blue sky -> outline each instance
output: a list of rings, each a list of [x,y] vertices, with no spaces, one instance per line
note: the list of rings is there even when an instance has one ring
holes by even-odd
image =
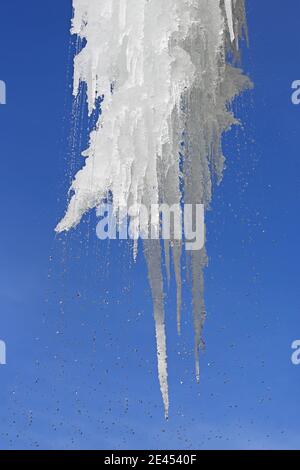
[[[2,223],[0,235],[1,264],[0,271],[0,338],[7,343],[7,366],[0,366],[0,449],[139,449],[300,448],[299,403],[300,367],[293,366],[290,359],[292,340],[300,339],[299,252],[299,220],[300,166],[298,154],[298,138],[300,126],[300,108],[291,104],[291,83],[300,77],[298,54],[300,5],[296,0],[289,0],[289,8],[283,8],[281,1],[266,2],[248,1],[250,48],[243,50],[243,65],[256,87],[237,101],[234,107],[244,126],[229,133],[224,140],[227,166],[223,184],[215,189],[214,200],[208,219],[208,242],[209,266],[206,272],[206,302],[208,315],[205,330],[206,351],[201,358],[201,380],[198,386],[194,379],[192,322],[186,294],[182,337],[178,339],[176,333],[174,284],[170,289],[167,312],[170,389],[170,420],[165,422],[157,378],[152,308],[143,256],[134,265],[128,245],[117,242],[101,243],[95,237],[95,214],[87,216],[77,231],[66,237],[55,237],[53,229],[65,209],[65,196],[72,170],[80,166],[80,142],[70,143],[71,117],[71,83],[73,44],[69,36],[71,5],[69,0],[20,1],[12,0],[1,3],[0,78],[7,83],[7,106],[0,106],[0,120],[2,167]]]

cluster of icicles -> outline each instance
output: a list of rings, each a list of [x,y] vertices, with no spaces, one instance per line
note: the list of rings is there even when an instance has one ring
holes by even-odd
[[[232,99],[251,84],[238,68],[230,64],[227,58],[237,56],[240,36],[247,36],[244,0],[73,0],[74,14],[71,31],[83,41],[83,47],[74,60],[74,96],[78,94],[82,81],[86,84],[89,114],[95,111],[99,98],[103,99],[98,123],[91,132],[89,146],[82,154],[86,158],[83,168],[76,174],[70,190],[70,201],[65,216],[56,228],[57,232],[67,231],[76,226],[86,212],[96,207],[110,194],[116,209],[121,210],[133,205],[172,204],[210,204],[213,178],[221,182],[224,165],[221,143],[223,133],[237,122],[229,108]],[[177,287],[177,324],[180,333],[181,292],[182,288],[182,241],[172,239],[163,243],[158,240],[147,240],[143,242],[152,293],[156,332],[159,381],[166,415],[169,408],[164,302],[164,279],[162,265],[162,247],[168,279],[172,259]],[[199,381],[199,352],[205,313],[203,297],[203,271],[206,264],[205,248],[189,252],[189,266],[192,283],[196,376]],[[140,230],[144,228],[140,219]]]

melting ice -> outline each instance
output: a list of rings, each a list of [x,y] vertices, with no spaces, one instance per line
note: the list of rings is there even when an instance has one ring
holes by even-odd
[[[122,214],[131,205],[176,204],[204,204],[207,208],[212,198],[212,178],[221,181],[224,165],[221,143],[223,133],[237,122],[229,108],[232,99],[251,84],[241,71],[228,63],[227,56],[237,56],[241,35],[247,35],[244,0],[73,0],[74,14],[71,31],[84,41],[84,46],[74,60],[74,96],[78,94],[81,82],[86,83],[88,108],[90,115],[96,108],[98,99],[103,97],[99,119],[95,128],[91,131],[89,146],[82,154],[85,158],[84,167],[75,175],[70,192],[70,201],[65,215],[56,228],[57,232],[68,231],[79,223],[84,213],[96,207],[108,194],[112,195],[114,207]],[[163,257],[168,279],[170,275],[170,262],[172,258],[177,288],[177,326],[180,333],[182,242],[173,239],[164,242],[164,257],[159,240],[144,240],[144,248],[153,300],[156,333],[159,381],[166,415],[169,407],[164,302],[164,279],[162,269]],[[199,381],[199,352],[205,313],[203,294],[203,271],[206,264],[205,250],[190,252],[189,261],[192,283],[196,376]],[[142,216],[136,228],[137,232],[146,230]],[[153,228],[159,230],[159,216]]]

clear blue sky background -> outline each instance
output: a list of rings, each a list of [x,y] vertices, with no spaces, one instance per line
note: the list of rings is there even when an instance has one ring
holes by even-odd
[[[7,342],[7,366],[0,366],[0,448],[51,449],[135,449],[300,448],[300,367],[293,366],[290,359],[292,341],[300,338],[299,197],[300,193],[299,156],[300,108],[291,104],[291,82],[300,78],[299,52],[300,8],[299,0],[265,2],[247,1],[251,48],[243,50],[243,65],[256,85],[254,91],[245,95],[235,106],[244,127],[228,134],[223,142],[227,157],[227,168],[223,184],[215,190],[213,206],[208,218],[208,250],[210,261],[206,274],[206,301],[208,314],[205,330],[206,351],[201,358],[201,384],[197,385],[194,379],[192,323],[188,303],[185,310],[182,338],[177,339],[174,308],[174,284],[170,290],[167,313],[170,389],[170,420],[165,422],[157,379],[152,309],[143,257],[133,265],[129,247],[118,243],[100,244],[95,237],[96,218],[92,213],[73,235],[56,240],[53,229],[65,208],[65,196],[72,170],[80,166],[79,149],[86,141],[70,143],[71,115],[71,83],[73,44],[69,36],[71,0],[4,0],[0,8],[0,79],[5,80],[8,88],[7,105],[0,107],[1,195],[0,338]]]

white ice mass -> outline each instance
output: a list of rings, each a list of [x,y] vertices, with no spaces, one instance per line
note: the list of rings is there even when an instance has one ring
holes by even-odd
[[[210,204],[213,178],[221,181],[224,165],[221,143],[223,133],[237,122],[229,108],[232,99],[251,84],[240,70],[229,63],[228,57],[236,57],[241,36],[247,36],[244,0],[73,0],[74,14],[71,31],[84,41],[82,49],[74,59],[74,96],[78,94],[81,81],[86,83],[89,114],[96,109],[98,99],[103,97],[101,112],[96,127],[91,131],[88,149],[83,152],[85,159],[84,166],[75,176],[70,192],[70,201],[65,216],[56,228],[57,232],[67,231],[76,226],[86,212],[98,206],[101,200],[111,195],[116,210],[125,211],[131,205],[176,204]],[[162,268],[163,255],[160,240],[145,240],[144,247],[153,299],[156,330],[159,379],[166,415],[169,407],[166,341],[164,314],[164,278]],[[199,381],[199,352],[205,313],[203,295],[203,270],[206,264],[206,255],[203,249],[189,254],[189,264],[192,280],[196,375]],[[169,263],[172,256],[177,288],[177,324],[180,333],[181,291],[181,268],[182,246],[181,241],[171,240],[164,243],[164,257],[168,279],[170,275]],[[148,231],[141,216],[136,231]],[[158,217],[154,229],[158,230],[159,221]]]

